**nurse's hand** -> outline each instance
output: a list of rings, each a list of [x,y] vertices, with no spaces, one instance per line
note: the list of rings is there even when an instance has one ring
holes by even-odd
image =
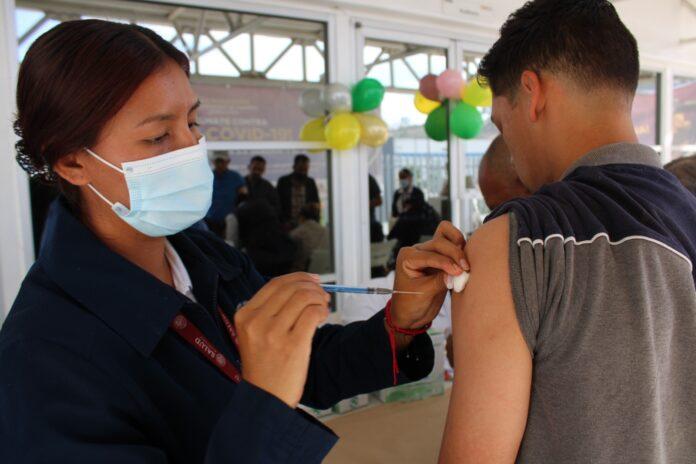
[[[466,242],[462,233],[448,221],[443,221],[439,226],[432,240],[425,243],[401,249],[397,259],[394,290],[414,292],[422,292],[422,295],[406,295],[394,294],[392,301],[392,320],[395,326],[406,329],[415,329],[425,326],[437,316],[444,301],[447,291],[446,280],[447,276],[455,276],[470,270],[464,250]]]
[[[266,285],[243,307],[235,315],[235,319],[242,364],[242,376],[244,380],[272,394],[293,408],[297,407],[303,393],[309,366],[312,340],[317,328],[329,315],[328,304],[331,297],[319,286],[319,277],[305,273],[295,273],[273,279]]]

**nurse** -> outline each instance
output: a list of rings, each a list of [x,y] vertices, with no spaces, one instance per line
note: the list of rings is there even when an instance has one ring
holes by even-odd
[[[372,319],[345,326],[320,326],[327,316],[329,296],[320,288],[317,276],[299,273],[264,282],[247,257],[210,234],[189,228],[203,217],[210,206],[212,182],[205,142],[195,123],[199,102],[188,81],[189,62],[186,56],[147,28],[95,20],[64,22],[39,38],[27,53],[19,72],[17,95],[18,162],[33,178],[58,184],[63,195],[51,208],[40,257],[30,270],[0,334],[0,463],[309,463],[322,461],[337,439],[330,430],[296,408],[301,403],[323,409],[346,397],[425,377],[433,366],[433,347],[425,331],[444,301],[446,276],[462,273],[464,238],[450,224],[443,224],[432,242],[403,250],[399,257],[395,288],[420,292],[423,296],[401,295]]]

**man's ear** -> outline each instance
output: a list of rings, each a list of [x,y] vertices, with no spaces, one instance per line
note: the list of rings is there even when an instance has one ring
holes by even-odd
[[[91,180],[85,167],[86,154],[82,151],[78,151],[61,157],[53,164],[53,169],[61,178],[74,185],[78,186],[87,185]]]
[[[541,113],[544,109],[545,105],[545,94],[540,75],[533,71],[527,70],[522,73],[520,83],[520,89],[529,103],[528,112],[528,116],[531,122],[537,122]]]

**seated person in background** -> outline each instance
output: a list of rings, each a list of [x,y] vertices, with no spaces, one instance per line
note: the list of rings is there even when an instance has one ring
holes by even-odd
[[[677,159],[665,165],[665,169],[674,175],[692,194],[696,195],[696,154],[690,156]]]
[[[372,175],[368,175],[369,189],[370,224],[370,243],[376,243],[384,241],[384,234],[381,223],[377,220],[376,213],[376,209],[383,204],[381,190],[376,180]]]
[[[247,193],[242,200],[261,200],[265,201],[275,210],[277,215],[280,216],[280,201],[275,187],[267,180],[263,178],[267,164],[265,158],[257,155],[252,158],[248,166],[248,173],[245,179]]]
[[[392,218],[398,218],[406,209],[405,202],[410,199],[417,203],[425,203],[425,196],[421,190],[413,185],[413,174],[409,169],[404,168],[399,172],[400,188],[395,191],[392,203]]]
[[[404,210],[399,217],[393,227],[388,236],[388,240],[396,239],[397,241],[392,253],[392,261],[394,261],[400,249],[404,247],[409,247],[421,242],[422,237],[432,236],[441,220],[441,218],[431,205],[426,202],[415,197],[407,199],[404,203]]]
[[[293,271],[307,271],[309,267],[311,257],[313,251],[320,248],[329,249],[329,237],[328,230],[319,223],[320,219],[320,209],[312,204],[303,206],[300,211],[299,220],[299,225],[290,232],[290,236],[295,242],[298,248],[293,266]]]
[[[297,226],[299,219],[299,214],[301,209],[304,205],[311,204],[319,206],[320,202],[318,190],[315,180],[308,176],[310,165],[310,160],[305,154],[299,154],[294,158],[293,173],[282,177],[278,180],[277,189],[280,198],[281,212],[281,221],[286,229],[291,229]]]
[[[466,290],[453,296],[452,309],[456,370],[440,463],[688,463],[696,457],[696,349],[696,199],[662,168],[658,154],[648,146],[639,145],[630,113],[640,74],[637,43],[608,0],[533,0],[511,15],[501,30],[501,36],[481,62],[479,73],[490,85],[494,94],[492,119],[505,139],[522,183],[535,194],[503,204],[465,245],[471,271]]]
[[[521,198],[532,195],[519,178],[513,164],[510,152],[502,137],[498,135],[492,142],[482,158],[479,167],[479,186],[486,204],[491,211],[503,204],[516,198]],[[447,357],[450,364],[454,368],[454,361],[452,335],[449,335],[446,342]]]
[[[226,151],[215,151],[213,154],[214,177],[212,203],[210,208],[205,217],[205,221],[211,231],[221,238],[225,238],[225,222],[227,215],[235,213],[238,195],[246,192],[244,180],[238,172],[229,169],[230,160],[229,155]]]
[[[282,228],[275,212],[267,202],[262,200],[246,201],[239,206],[237,213],[239,225],[239,240],[242,248],[251,259],[261,275],[267,277],[276,277],[290,272],[297,252],[297,247],[294,242]]]

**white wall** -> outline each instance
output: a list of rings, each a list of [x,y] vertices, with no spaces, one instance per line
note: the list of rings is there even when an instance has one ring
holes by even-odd
[[[14,148],[15,138],[11,124],[14,114],[15,75],[17,66],[15,51],[14,0],[0,0],[0,216],[0,323],[9,309],[21,282],[31,262],[33,254],[31,228],[29,220],[28,187],[26,178],[14,160]]]
[[[436,28],[456,35],[471,34],[494,38],[499,28],[510,13],[524,4],[526,0],[381,0],[377,2],[373,0],[286,0],[285,3],[310,7],[327,7],[343,10],[352,14],[376,17],[386,14],[389,21],[412,22],[419,23],[426,28]],[[689,44],[680,44],[680,40],[696,37],[696,0],[614,0],[615,7],[624,21],[638,39],[642,55],[649,60],[658,59],[682,62],[689,68],[696,67],[696,41]]]
[[[617,10],[628,27],[633,31],[637,38],[643,55],[658,57],[664,60],[680,61],[696,65],[696,43],[686,44],[681,44],[680,41],[696,37],[696,6],[690,6],[686,0],[624,0],[616,4]],[[696,4],[693,0],[691,4]]]

